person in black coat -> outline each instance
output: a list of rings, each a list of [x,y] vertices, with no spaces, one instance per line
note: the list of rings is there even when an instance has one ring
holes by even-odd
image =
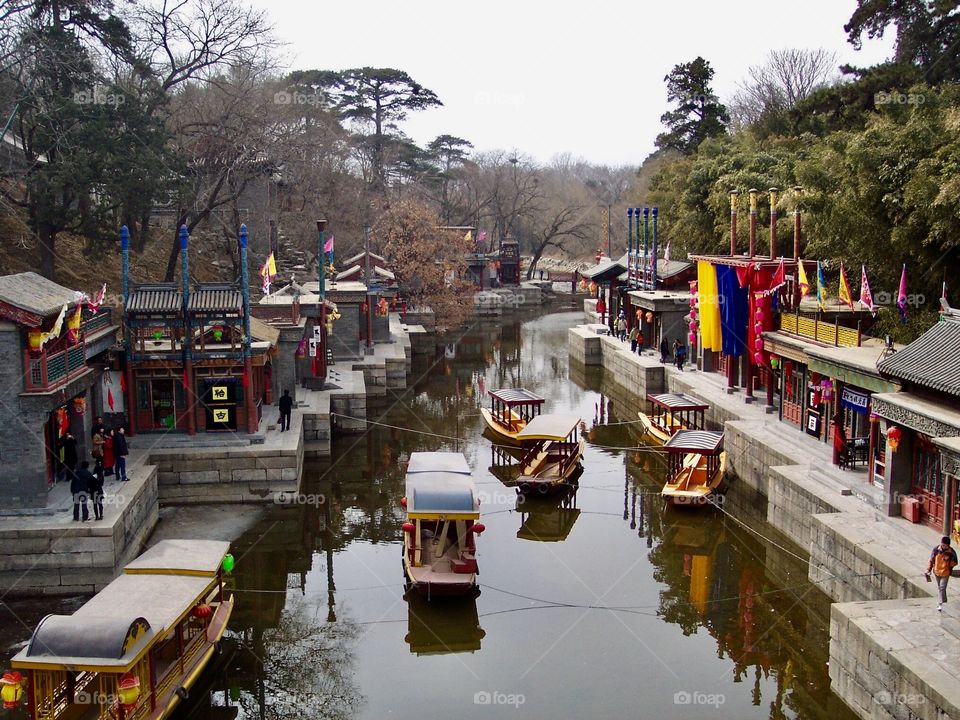
[[[82,506],[82,520],[86,522],[89,518],[89,513],[87,503],[87,499],[91,486],[96,486],[97,482],[96,477],[89,471],[89,462],[84,460],[77,471],[73,475],[70,489],[73,496],[73,521],[80,521],[80,510]]]
[[[289,390],[284,390],[283,395],[278,401],[280,417],[281,432],[289,429],[293,404],[293,399],[289,394]]]
[[[73,475],[77,468],[78,459],[77,446],[77,439],[68,431],[60,441],[60,445],[63,452],[63,467],[65,471],[65,479],[71,480]]]
[[[104,481],[102,475],[91,473],[88,482],[88,493],[92,501],[95,520],[103,520],[103,503],[104,491],[103,493]],[[87,508],[84,505],[84,510]]]
[[[115,474],[119,481],[127,481],[126,466],[126,458],[129,453],[129,449],[124,429],[122,426],[117,429],[113,439],[113,450],[116,466]]]

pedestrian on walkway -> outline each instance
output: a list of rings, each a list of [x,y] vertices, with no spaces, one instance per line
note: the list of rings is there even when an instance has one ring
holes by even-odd
[[[661,341],[659,348],[660,352],[660,360],[661,364],[666,364],[669,357],[670,351],[668,340],[665,335],[663,335]]]
[[[597,300],[596,307],[596,312],[600,317],[600,324],[606,324],[605,315],[606,317],[606,304],[602,296]]]
[[[617,325],[617,336],[621,342],[625,342],[627,337],[627,324],[625,316],[622,310],[618,316]]]
[[[104,437],[106,430],[103,420],[101,416],[97,416],[94,421],[91,432],[91,436],[99,434]]]
[[[73,521],[80,521],[81,517],[80,511],[82,506],[82,521],[86,521],[90,518],[87,503],[87,498],[91,484],[97,482],[89,470],[89,461],[83,460],[80,465],[80,469],[75,472],[72,479],[70,488],[73,498]]]
[[[954,568],[958,563],[957,553],[951,546],[951,540],[949,536],[943,536],[940,543],[933,548],[925,575],[929,582],[931,570],[937,580],[939,594],[938,611],[942,611],[942,605],[947,602],[946,591],[948,582]]]
[[[631,343],[631,352],[637,352],[637,347],[638,327],[634,326],[630,331],[629,335],[629,339]]]
[[[99,477],[103,477],[104,470],[103,467],[103,458],[104,436],[100,432],[93,434],[92,445],[92,449],[91,454],[94,461],[94,468],[93,472]]]
[[[289,431],[293,404],[293,399],[289,394],[289,390],[285,389],[282,396],[278,402],[279,407],[281,432],[288,430]]]
[[[103,452],[103,457],[104,475],[113,475],[115,462],[114,443],[114,439],[115,431],[111,428],[104,437]]]
[[[96,520],[103,520],[103,503],[104,491],[103,493],[104,482],[103,477],[88,473],[90,477],[87,479],[89,495],[92,500],[94,516]],[[86,513],[84,513],[84,519],[86,519]],[[87,509],[84,505],[84,511]]]
[[[116,475],[119,481],[127,481],[126,466],[126,458],[129,453],[128,445],[124,429],[122,426],[117,429],[113,444],[113,450],[116,461]]]
[[[678,338],[674,344],[674,355],[677,369],[682,372],[687,350],[685,345],[682,344]]]
[[[643,351],[644,345],[645,340],[643,332],[638,328],[637,341],[637,351],[638,355],[642,355]]]
[[[60,445],[63,453],[62,461],[64,473],[64,480],[70,481],[77,468],[78,460],[77,439],[68,431],[60,441]]]

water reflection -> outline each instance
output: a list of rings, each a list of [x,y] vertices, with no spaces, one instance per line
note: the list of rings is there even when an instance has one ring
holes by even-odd
[[[412,590],[403,595],[408,607],[408,629],[404,640],[409,646],[410,652],[416,655],[423,655],[474,652],[481,650],[481,642],[485,634],[478,617],[477,602],[479,590],[467,596],[462,597],[436,598],[428,601],[421,593]]]
[[[518,539],[542,542],[559,542],[565,540],[569,535],[581,511],[576,507],[577,487],[564,489],[551,498],[530,497],[518,494],[516,508],[520,515],[521,525],[516,535]]]

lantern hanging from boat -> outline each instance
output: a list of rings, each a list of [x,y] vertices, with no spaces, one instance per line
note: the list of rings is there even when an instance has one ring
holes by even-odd
[[[140,697],[140,681],[138,677],[132,673],[127,672],[120,676],[117,687],[117,694],[119,702],[122,706],[125,712],[130,712],[135,708]]]
[[[17,671],[9,671],[4,673],[0,681],[0,697],[3,701],[3,707],[6,709],[13,709],[18,706],[23,694],[23,677],[21,673]]]
[[[473,533],[478,535],[483,533],[486,529],[484,524],[477,522],[472,525],[469,530]]]
[[[192,613],[193,617],[200,619],[206,619],[212,616],[213,612],[213,608],[208,604],[199,604],[193,608]]]
[[[888,443],[893,452],[897,452],[902,436],[902,429],[898,426],[893,426],[888,429],[886,434]]]
[[[222,563],[222,570],[227,574],[231,573],[235,566],[235,559],[233,555],[228,553],[224,557]]]
[[[415,524],[411,522],[404,522],[401,527],[404,533],[409,534],[413,534],[416,528]]]

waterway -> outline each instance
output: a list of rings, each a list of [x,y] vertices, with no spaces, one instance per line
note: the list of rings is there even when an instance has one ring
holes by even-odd
[[[635,413],[640,401],[607,384],[602,372],[573,368],[567,360],[567,329],[583,321],[581,312],[559,312],[476,324],[431,357],[417,357],[409,387],[367,407],[375,423],[365,434],[335,438],[330,460],[309,464],[305,492],[294,506],[268,508],[260,522],[234,543],[236,607],[224,653],[179,713],[178,718],[383,718],[387,717],[794,718],[853,719],[853,715],[830,690],[828,672],[829,600],[808,580],[800,549],[764,523],[764,500],[732,483],[722,507],[679,512],[665,509],[659,497],[665,467],[661,451],[641,444]],[[405,596],[400,550],[404,459],[416,450],[458,450],[466,454],[478,483],[485,532],[478,541],[481,592],[468,600],[440,602]],[[578,414],[585,422],[587,444],[577,493],[554,501],[523,503],[489,471],[493,454],[478,412],[490,388],[524,386],[546,397],[546,411]],[[29,636],[29,624],[46,612],[70,612],[79,600],[18,606],[22,628],[6,621],[8,655]]]

